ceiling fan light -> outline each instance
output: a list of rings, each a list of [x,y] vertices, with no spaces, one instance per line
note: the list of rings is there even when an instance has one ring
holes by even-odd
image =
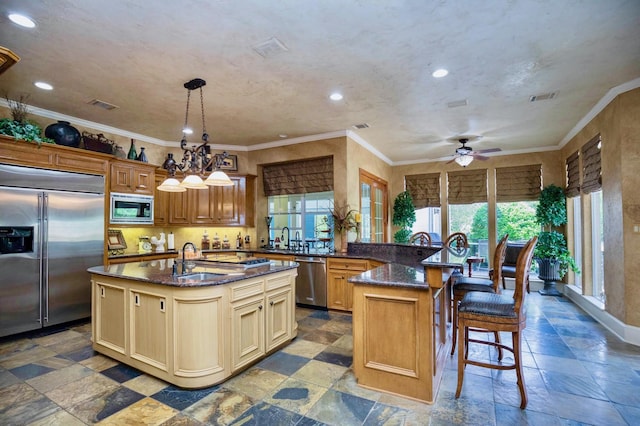
[[[186,188],[182,186],[180,186],[180,182],[177,179],[173,178],[167,178],[157,188],[159,191],[170,192],[186,192]]]
[[[205,185],[214,186],[231,186],[235,184],[231,180],[223,171],[217,170],[212,173],[205,181]]]
[[[462,155],[455,158],[455,162],[461,166],[464,167],[468,166],[473,160],[473,156],[469,155]]]

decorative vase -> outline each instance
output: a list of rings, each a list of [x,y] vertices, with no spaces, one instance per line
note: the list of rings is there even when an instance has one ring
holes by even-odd
[[[554,296],[561,296],[562,294],[556,287],[557,282],[562,278],[559,271],[560,263],[558,260],[552,259],[537,259],[539,267],[538,277],[544,281],[544,288],[538,291],[541,295]]]
[[[340,253],[343,254],[347,254],[348,248],[348,234],[346,229],[340,232],[341,244],[340,249]]]
[[[126,159],[135,160],[137,159],[137,154],[134,140],[132,138],[131,140],[131,145]]]
[[[81,139],[80,132],[66,121],[59,121],[46,127],[45,132],[45,136],[54,140],[56,144],[64,146],[75,147],[79,147]]]
[[[137,157],[136,159],[137,161],[146,162],[144,163],[148,162],[148,160],[144,150],[146,149],[143,147],[140,148],[140,153]]]

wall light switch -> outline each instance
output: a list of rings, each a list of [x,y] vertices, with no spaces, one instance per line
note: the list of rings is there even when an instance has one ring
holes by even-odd
[[[640,233],[640,224],[634,224],[634,233]]]

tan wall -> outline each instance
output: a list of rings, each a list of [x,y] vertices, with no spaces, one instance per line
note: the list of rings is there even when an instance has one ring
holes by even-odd
[[[601,157],[604,228],[604,268],[606,301],[605,306],[606,311],[628,325],[640,326],[640,312],[637,308],[640,304],[640,264],[637,260],[640,249],[640,234],[632,232],[634,225],[640,225],[640,193],[637,189],[640,184],[640,96],[640,89],[635,89],[618,96],[579,132],[562,150],[562,161],[599,133],[602,139]],[[583,233],[583,275],[586,293],[589,294],[592,281],[592,274],[590,210],[590,197],[584,194],[581,198]]]

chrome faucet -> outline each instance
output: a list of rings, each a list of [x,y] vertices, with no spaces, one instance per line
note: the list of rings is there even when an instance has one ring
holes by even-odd
[[[185,250],[188,245],[190,245],[192,248],[194,253],[198,252],[197,251],[196,246],[191,242],[187,242],[183,245],[182,250],[182,265],[181,263],[182,269],[182,274],[185,274],[186,270],[185,263]]]
[[[296,231],[295,236],[295,251],[299,251],[301,247],[302,248],[303,248],[301,243],[300,236],[300,232],[298,231]]]
[[[286,246],[285,244],[286,249],[290,249],[290,229],[286,226],[282,228],[282,232],[281,237],[284,243],[284,234],[285,228],[287,231],[287,241]]]

